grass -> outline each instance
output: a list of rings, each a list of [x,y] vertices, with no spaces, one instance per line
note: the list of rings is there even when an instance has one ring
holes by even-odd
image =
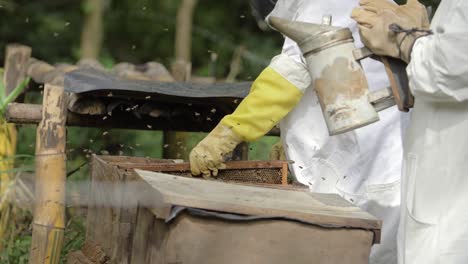
[[[12,232],[5,243],[6,245],[4,249],[0,254],[0,264],[26,264],[29,260],[29,251],[32,238],[31,236],[32,232],[30,224],[32,220],[32,216],[30,212],[25,212],[23,211],[15,216],[15,226],[11,227]],[[85,238],[85,219],[75,216],[70,219],[65,230],[65,240],[62,250],[60,263],[66,263],[66,259],[69,253],[81,249],[83,243]]]

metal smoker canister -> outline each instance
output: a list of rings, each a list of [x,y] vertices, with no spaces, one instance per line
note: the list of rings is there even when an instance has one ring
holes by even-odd
[[[351,31],[347,28],[334,27],[328,25],[289,21],[275,17],[269,17],[269,24],[274,28],[297,43],[301,50],[305,59],[319,99],[326,124],[330,135],[337,135],[369,124],[379,120],[378,114],[369,101],[368,94],[369,94],[368,85],[364,72],[359,62],[354,59],[353,52],[355,48]]]

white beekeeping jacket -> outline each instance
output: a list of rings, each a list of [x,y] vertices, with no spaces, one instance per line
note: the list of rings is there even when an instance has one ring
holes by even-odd
[[[410,87],[415,97],[415,104],[405,142],[402,208],[401,222],[399,232],[399,264],[421,263],[430,264],[457,264],[468,263],[468,111],[468,0],[443,0],[440,5],[431,24],[431,28],[434,34],[417,40],[414,45],[407,71],[410,78]]]
[[[380,112],[380,121],[371,125],[330,138],[313,85],[305,92],[300,104],[280,123],[282,139],[287,158],[295,162],[290,169],[300,182],[309,186],[311,191],[329,193],[336,193],[377,217],[383,220],[382,243],[373,247],[370,263],[396,264],[396,236],[399,217],[400,193],[400,182],[402,158],[402,129],[406,116],[395,107]],[[358,5],[358,0],[279,0],[271,15],[302,22],[321,23],[323,15],[332,15],[334,26],[348,27],[353,33],[357,47],[362,47],[355,21],[350,18],[351,10]],[[382,63],[367,58],[362,62],[371,91],[390,86]],[[299,61],[304,61],[296,43],[286,37],[282,52]]]

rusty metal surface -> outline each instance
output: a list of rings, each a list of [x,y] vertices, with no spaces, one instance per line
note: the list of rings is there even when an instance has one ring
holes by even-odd
[[[350,44],[335,47],[319,54],[315,58],[306,57],[310,63],[319,63],[315,68],[319,69],[323,67],[322,72],[314,71],[314,76],[317,76],[314,84],[323,112],[324,118],[328,128],[330,135],[336,135],[361,127],[379,120],[377,113],[369,101],[368,94],[368,85],[363,71],[358,62],[354,61],[351,54],[347,52],[354,46]],[[331,52],[343,55],[341,56],[335,56]],[[331,62],[333,56],[336,58]]]

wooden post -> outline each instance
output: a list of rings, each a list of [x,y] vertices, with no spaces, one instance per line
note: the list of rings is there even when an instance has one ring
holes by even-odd
[[[44,91],[42,116],[42,120],[39,124],[37,129],[36,144],[36,176],[35,180],[36,200],[34,211],[33,232],[32,242],[30,254],[30,264],[43,263],[52,264],[59,263],[64,234],[65,222],[65,192],[66,170],[66,156],[65,152],[66,138],[66,127],[65,127],[67,111],[66,112],[67,97],[62,86],[57,86],[46,84]]]
[[[5,69],[4,80],[3,80],[5,85],[7,95],[15,88],[25,80],[26,76],[26,72],[29,60],[31,56],[31,49],[30,47],[17,44],[11,44],[6,47]]]

